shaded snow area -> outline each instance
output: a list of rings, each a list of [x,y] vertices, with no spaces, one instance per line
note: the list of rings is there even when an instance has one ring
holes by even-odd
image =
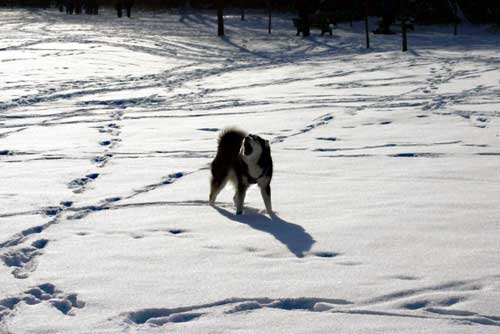
[[[400,36],[372,36],[372,50],[364,49],[363,23],[341,24],[332,36],[295,37],[290,13],[275,18],[273,35],[268,35],[265,13],[250,13],[244,23],[236,16],[226,15],[226,38],[216,38],[215,13],[138,13],[131,19],[118,19],[110,9],[97,16],[67,16],[54,10],[38,11],[0,9],[0,333],[500,333],[500,36],[486,32],[486,27],[463,26],[458,36],[452,36],[452,27],[419,27],[409,37],[410,53],[400,53]],[[248,191],[244,215],[235,215],[231,186],[222,191],[215,208],[208,206],[209,164],[215,153],[218,130],[233,124],[270,140],[275,168],[272,186],[274,217],[267,215],[257,187]]]

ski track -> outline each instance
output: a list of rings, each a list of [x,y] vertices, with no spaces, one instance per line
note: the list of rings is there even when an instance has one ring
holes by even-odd
[[[147,308],[122,314],[121,318],[126,326],[162,326],[170,323],[187,322],[203,317],[218,316],[224,316],[230,318],[232,314],[243,312],[251,312],[270,308],[284,311],[307,312],[323,312],[331,314],[346,314],[379,317],[405,317],[429,320],[443,320],[472,325],[476,324],[490,326],[500,327],[500,316],[488,315],[470,311],[463,308],[468,299],[476,293],[489,288],[489,286],[499,282],[500,276],[495,276],[476,280],[449,282],[438,285],[416,289],[398,291],[388,295],[383,295],[364,301],[351,301],[340,299],[334,299],[307,297],[295,298],[231,298],[205,304],[171,308]]]

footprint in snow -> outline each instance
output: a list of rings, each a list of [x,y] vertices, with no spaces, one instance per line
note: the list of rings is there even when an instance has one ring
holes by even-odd
[[[63,208],[59,207],[48,207],[44,209],[44,214],[47,216],[52,217],[50,216],[55,216],[61,212],[62,212]]]
[[[93,163],[98,164],[99,164],[99,165],[104,163],[108,160],[107,157],[103,156],[97,156],[92,159],[92,161]]]
[[[86,303],[79,299],[77,294],[75,293],[66,294],[59,290],[52,283],[45,283],[30,288],[19,295],[0,299],[0,323],[3,318],[15,312],[17,307],[22,304],[31,305],[36,305],[42,303],[47,303],[65,315],[74,315],[74,309],[82,309]]]
[[[97,130],[101,133],[103,133],[112,134],[113,130],[111,129],[103,128],[105,127],[101,127]]]
[[[356,266],[364,264],[362,262],[352,261],[345,261],[343,262],[338,262],[339,265],[348,266]]]
[[[84,190],[85,186],[86,185],[90,182],[96,179],[99,175],[98,173],[93,173],[89,174],[84,177],[75,179],[68,183],[68,188],[73,189],[74,189],[73,192],[76,193],[80,193]]]
[[[197,130],[201,131],[216,132],[220,130],[217,128],[198,128]]]
[[[169,184],[173,183],[176,179],[183,177],[185,175],[181,172],[176,172],[178,173],[169,174],[166,179],[163,180],[162,184]]]
[[[20,279],[24,279],[28,277],[30,273],[36,269],[37,265],[35,258],[43,253],[39,251],[45,248],[48,243],[48,239],[40,239],[35,241],[29,246],[17,249],[11,250],[1,255],[0,258],[6,266],[14,268],[11,273],[15,278]]]
[[[333,258],[338,256],[341,254],[334,252],[328,252],[325,251],[321,252],[316,252],[312,253],[314,256],[324,258]]]
[[[472,124],[477,127],[482,128],[486,128],[490,120],[487,117],[483,116],[477,116],[470,119]]]
[[[433,158],[439,157],[443,155],[442,153],[401,153],[397,154],[388,155],[389,157],[404,158],[416,158],[420,157]]]
[[[338,138],[334,137],[319,137],[315,139],[318,139],[316,140],[332,141],[338,141]]]
[[[168,233],[175,235],[178,235],[186,232],[186,230],[178,229],[170,229],[169,228]]]
[[[107,203],[111,203],[119,201],[123,198],[120,197],[109,197],[111,198],[106,198],[104,201]]]

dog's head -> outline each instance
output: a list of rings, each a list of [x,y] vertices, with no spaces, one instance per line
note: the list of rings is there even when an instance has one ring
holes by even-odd
[[[246,160],[252,160],[254,161],[260,158],[261,155],[265,152],[269,152],[270,150],[269,141],[264,139],[257,135],[252,134],[248,134],[244,139],[241,147],[240,152],[245,159]]]

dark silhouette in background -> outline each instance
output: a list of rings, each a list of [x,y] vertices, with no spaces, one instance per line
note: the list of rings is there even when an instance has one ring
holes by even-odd
[[[416,23],[454,23],[457,17],[455,9],[458,5],[460,16],[473,23],[494,23],[500,25],[500,0],[406,0],[408,9]],[[364,0],[272,0],[273,9],[291,12],[300,12],[302,17],[305,12],[314,13],[319,9],[323,11],[335,12],[335,17],[338,22],[348,22],[363,19],[366,6]],[[189,6],[195,9],[216,9],[218,0],[136,0],[134,5],[147,9],[178,8]],[[398,8],[402,0],[368,0],[369,16],[377,16],[381,18],[381,29],[385,29],[394,16],[398,17],[399,13],[394,13],[393,8]],[[69,1],[72,5],[66,6],[68,0],[0,0],[0,6],[38,7],[47,8],[55,5],[60,9],[63,4],[69,12],[78,13],[85,4]],[[224,0],[224,8],[241,10],[243,19],[246,10],[257,9],[267,9],[269,0]],[[112,7],[116,5],[117,0],[99,0],[99,6]],[[122,11],[133,6],[122,3]]]
[[[97,15],[98,13],[98,9],[99,5],[97,0],[84,0],[84,3],[85,13],[89,15]]]
[[[218,31],[217,35],[222,37],[223,35],[224,37],[224,24],[223,13],[225,4],[224,0],[216,0],[217,14],[217,21]]]
[[[380,22],[379,27],[373,32],[379,34],[395,34],[390,28],[393,23],[395,23],[396,16],[397,10],[398,12],[397,4],[396,0],[383,0],[383,5],[382,18]]]
[[[65,10],[67,14],[73,14],[74,10],[74,5],[73,0],[64,0],[64,4]]]
[[[310,36],[310,28],[309,15],[314,11],[313,8],[314,7],[311,1],[305,0],[297,0],[296,3],[296,8],[298,17],[301,21],[302,26],[300,30],[301,30],[304,37],[309,36]],[[298,31],[299,33],[299,28]]]
[[[312,29],[320,29],[322,37],[326,32],[331,35],[338,22],[349,22],[351,27],[353,20],[365,20],[367,47],[369,47],[369,17],[375,16],[380,17],[377,28],[372,33],[387,34],[401,33],[406,37],[406,31],[413,31],[415,24],[431,24],[436,23],[453,25],[453,34],[458,35],[458,26],[463,21],[473,23],[495,23],[494,29],[500,29],[500,0],[493,1],[489,0],[135,0],[104,0],[0,0],[0,6],[18,7],[36,7],[49,8],[54,5],[61,11],[65,10],[67,14],[81,14],[84,7],[86,14],[98,14],[99,6],[110,7],[114,6],[118,17],[122,17],[124,13],[130,18],[132,7],[136,5],[147,10],[159,10],[163,8],[183,8],[190,7],[194,10],[201,9],[209,9],[217,12],[217,32],[218,36],[224,36],[224,11],[241,10],[241,19],[245,20],[245,11],[254,9],[253,15],[265,15],[265,8],[269,17],[267,31],[271,33],[271,9],[291,13],[296,13],[296,17],[290,20],[290,28],[294,25],[297,30],[297,35],[309,36]],[[403,49],[406,50],[407,38],[403,37]]]
[[[120,0],[115,3],[115,8],[117,11],[117,15],[120,19],[123,15],[123,9],[125,9],[127,17],[131,18],[131,11],[133,4],[134,6],[134,1],[132,0]]]
[[[74,0],[73,2],[75,14],[81,14],[82,12],[82,5],[81,0]]]
[[[82,14],[82,9],[85,8],[85,14],[93,14],[98,15],[98,0],[56,0],[56,6],[62,13],[64,6],[66,13],[71,15],[74,14]]]

